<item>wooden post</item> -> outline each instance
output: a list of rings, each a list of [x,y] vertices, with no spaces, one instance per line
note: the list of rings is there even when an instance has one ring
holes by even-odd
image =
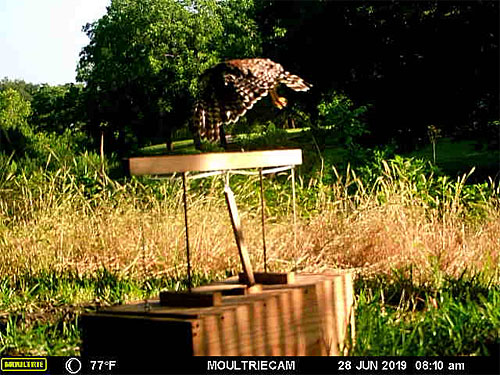
[[[255,280],[252,267],[244,239],[240,221],[238,214],[237,208],[233,193],[228,184],[225,185],[224,192],[227,204],[236,241],[244,273],[245,273],[247,284],[249,286],[255,285]]]

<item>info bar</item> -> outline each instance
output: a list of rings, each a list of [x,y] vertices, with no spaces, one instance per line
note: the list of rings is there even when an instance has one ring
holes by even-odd
[[[149,358],[139,357],[114,358],[60,357],[1,357],[2,374],[30,372],[53,374],[105,374],[112,375],[145,374],[202,374],[206,375],[237,374],[272,374],[293,375],[382,374],[401,375],[406,374],[439,375],[443,374],[494,375],[500,374],[498,354],[485,357],[402,357],[392,356],[370,357],[180,357],[170,358],[167,352],[162,358],[154,357]]]

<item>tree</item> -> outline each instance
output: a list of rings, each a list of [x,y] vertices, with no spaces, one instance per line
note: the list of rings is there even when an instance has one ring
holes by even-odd
[[[256,54],[260,46],[255,24],[249,17],[253,2],[249,0],[230,0],[226,1],[208,0],[177,1],[173,0],[112,0],[106,15],[94,23],[86,25],[84,29],[91,42],[82,50],[77,79],[86,83],[85,95],[90,122],[89,127],[96,139],[105,130],[109,150],[124,150],[146,144],[156,137],[169,137],[174,129],[186,126],[197,89],[197,79],[202,71],[224,58]]]
[[[0,80],[0,92],[9,88],[16,90],[20,94],[23,99],[27,101],[31,101],[33,93],[38,89],[39,85],[26,82],[23,80],[14,79],[16,80],[11,80],[6,77]]]
[[[262,31],[264,53],[296,71],[314,84],[314,89],[305,100],[309,100],[309,110],[314,113],[323,93],[333,90],[342,91],[358,105],[370,104],[367,116],[373,142],[380,143],[396,137],[403,144],[409,144],[420,138],[425,141],[426,128],[429,123],[439,124],[445,133],[475,124],[477,129],[498,117],[498,75],[499,71],[498,36],[499,4],[493,1],[455,2],[427,1],[412,2],[400,1],[382,2],[332,1],[304,2],[269,0],[257,3],[257,21]]]
[[[79,130],[84,127],[86,121],[83,103],[83,85],[66,84],[57,86],[43,85],[33,92],[31,101],[32,111],[30,122],[36,130],[47,132],[55,132],[61,135],[66,129],[75,130]]]
[[[11,88],[0,91],[0,152],[6,153],[10,153],[14,151],[18,151],[22,152],[25,150],[29,136],[32,132],[28,124],[27,120],[31,112],[30,104],[27,100],[23,99],[19,92]]]

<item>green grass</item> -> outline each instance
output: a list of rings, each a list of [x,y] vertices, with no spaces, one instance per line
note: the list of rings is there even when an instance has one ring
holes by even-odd
[[[170,153],[167,151],[165,143],[153,145],[145,147],[140,150],[141,155],[151,156],[152,155],[184,154],[190,154],[200,152],[195,149],[193,139],[181,139],[173,142],[173,151]],[[297,128],[295,129],[287,129],[283,131],[288,134],[290,139],[294,139],[295,138],[302,133],[305,133],[309,131],[309,128]],[[250,134],[246,135],[236,135],[235,138],[236,144],[246,137],[258,137],[258,134]]]
[[[197,152],[194,146],[194,143],[192,139],[187,139],[183,140],[173,141],[173,150],[172,154],[188,154]],[[145,147],[141,150],[141,154],[145,156],[159,155],[170,154],[167,152],[166,143],[161,143],[163,144],[158,144]]]
[[[391,355],[400,356],[412,356],[417,355],[430,356],[485,355],[493,355],[497,352],[500,341],[500,285],[484,285],[478,278],[467,279],[463,277],[456,279],[448,279],[438,288],[434,286],[416,286],[408,279],[401,279],[397,282],[385,279],[374,280],[358,280],[357,287],[356,329],[357,333],[355,348],[351,354],[363,356]]]
[[[474,167],[476,168],[475,177],[484,179],[486,176],[497,177],[500,171],[500,149],[492,150],[487,148],[487,145],[479,141],[471,140],[454,141],[448,138],[442,138],[437,141],[436,148],[436,163],[442,170],[445,174],[454,175],[460,175],[468,172]],[[427,146],[408,155],[428,160],[432,160],[432,145]]]
[[[473,277],[447,278],[432,285],[418,284],[402,272],[395,272],[392,276],[358,278],[355,285],[356,295],[356,343],[350,354],[363,356],[392,355],[439,355],[444,356],[467,355],[493,355],[499,343],[500,325],[500,285],[489,284],[477,275]],[[25,275],[14,280],[2,279],[1,306],[3,311],[10,311],[0,321],[0,355],[78,355],[81,342],[79,327],[79,315],[85,311],[94,311],[96,304],[107,305],[133,300],[156,297],[161,289],[180,290],[186,287],[185,280],[154,278],[141,281],[122,278],[103,269],[100,274],[93,278],[67,274],[44,274],[36,277]],[[195,276],[194,284],[202,284],[212,281],[205,276]]]
[[[426,163],[399,157],[389,160],[366,160],[366,171],[351,169],[343,173],[334,168],[346,155],[339,147],[318,147],[308,132],[295,129],[286,133],[304,149],[304,163],[297,176],[299,264],[313,270],[338,267],[377,270],[377,278],[363,273],[356,282],[356,340],[351,355],[487,355],[499,344],[500,321],[500,283],[498,261],[500,224],[498,186],[492,183],[477,184],[433,174]],[[77,355],[81,344],[78,316],[101,305],[110,305],[157,296],[161,289],[180,290],[185,289],[184,241],[182,229],[180,184],[174,180],[153,181],[144,177],[115,181],[102,174],[98,155],[84,155],[54,170],[46,169],[29,174],[13,167],[0,174],[0,312],[0,354],[49,355]],[[215,178],[191,183],[190,205],[193,228],[191,240],[197,245],[193,255],[194,269],[201,270],[194,280],[195,285],[222,278],[240,268],[236,257],[231,262],[235,250],[221,191],[223,180]],[[267,237],[274,270],[292,264],[290,225],[291,188],[286,176],[270,176],[265,182],[266,193]],[[241,208],[250,247],[260,246],[258,186],[258,180],[235,176],[230,180]],[[438,145],[438,161],[456,168],[460,164],[456,145],[442,139]],[[174,143],[176,151],[192,152],[192,140]],[[414,264],[413,273],[407,270],[389,273],[388,268],[402,269],[401,264]],[[164,144],[145,149],[152,154],[164,151]],[[485,156],[481,165],[493,162]],[[466,143],[468,153],[474,145]]]
[[[142,280],[127,278],[103,269],[93,276],[82,276],[72,273],[43,272],[37,275],[19,275],[15,278],[3,277],[0,281],[0,311],[4,311],[0,316],[0,355],[78,355],[81,342],[81,334],[79,328],[79,318],[82,313],[95,311],[98,306],[108,306],[148,298],[157,298],[161,290],[185,290],[187,286],[187,279],[152,277]],[[195,286],[213,281],[212,276],[194,274],[192,281]]]

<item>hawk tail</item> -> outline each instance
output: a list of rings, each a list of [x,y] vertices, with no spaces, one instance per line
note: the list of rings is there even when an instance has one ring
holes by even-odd
[[[199,102],[196,104],[192,119],[191,127],[191,131],[198,135],[199,137],[204,138],[215,141],[219,139],[219,133],[220,119],[217,112],[205,110],[206,106]]]

